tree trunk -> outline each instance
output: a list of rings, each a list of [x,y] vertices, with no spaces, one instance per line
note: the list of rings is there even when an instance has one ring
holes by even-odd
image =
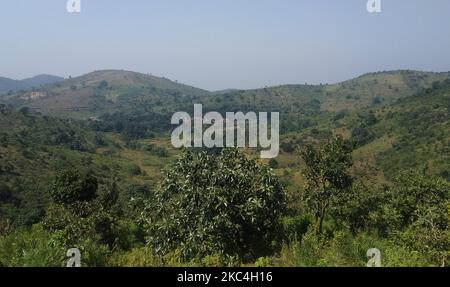
[[[319,220],[318,233],[320,235],[322,234],[323,224],[324,216],[322,213]]]
[[[323,227],[323,223],[326,211],[328,204],[326,203],[322,203],[321,206],[319,216],[319,220],[317,234],[320,235],[322,234]]]

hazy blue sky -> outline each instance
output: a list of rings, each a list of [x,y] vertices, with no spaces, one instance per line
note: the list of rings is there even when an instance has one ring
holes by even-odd
[[[114,68],[132,70],[166,77],[206,89],[249,88],[288,83],[320,83],[341,81],[366,72],[396,69],[413,69],[439,71],[450,71],[450,0],[382,0],[382,14],[369,14],[366,9],[366,0],[130,0],[82,0],[82,13],[69,15],[66,10],[66,0],[0,0],[0,76],[22,78],[41,73],[76,76],[93,70]]]

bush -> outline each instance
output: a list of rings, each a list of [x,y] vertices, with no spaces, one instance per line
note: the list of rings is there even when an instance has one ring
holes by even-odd
[[[104,267],[108,265],[108,259],[110,252],[107,246],[99,243],[91,239],[87,239],[78,244],[77,243],[74,247],[79,249],[81,254],[81,267]]]
[[[86,172],[82,172],[77,170],[67,170],[58,175],[54,181],[51,188],[50,193],[52,200],[57,203],[68,204],[73,203],[79,201],[89,201],[96,197],[96,193],[98,185],[97,179],[90,174]]]
[[[355,127],[351,132],[351,140],[353,144],[355,147],[359,147],[365,145],[369,143],[374,139],[374,135],[367,129],[363,127]]]
[[[278,168],[279,164],[277,160],[273,159],[270,159],[268,163],[269,167],[273,169],[274,169]]]
[[[309,267],[322,266],[324,265],[321,260],[321,252],[323,248],[324,243],[322,237],[318,236],[314,228],[310,228],[307,232],[303,237],[300,244],[297,243],[292,252],[295,259],[295,266],[302,267]]]
[[[109,263],[111,266],[124,267],[157,267],[163,265],[163,261],[152,253],[152,249],[148,246],[143,247],[138,247],[126,252],[119,252],[112,256]]]
[[[42,222],[43,227],[52,234],[53,238],[65,246],[75,246],[84,242],[91,247],[92,243],[85,240],[91,240],[99,245],[100,249],[104,243],[112,248],[118,246],[126,246],[130,238],[123,237],[123,233],[129,226],[119,225],[117,222],[122,210],[118,202],[119,194],[118,188],[115,182],[104,184],[97,197],[97,180],[95,177],[82,173],[82,175],[76,175],[63,173],[63,176],[58,176],[57,183],[53,186],[63,186],[63,188],[54,188],[52,194],[53,201],[46,210],[46,215]],[[68,191],[68,195],[63,193],[64,189]]]
[[[135,164],[130,164],[132,165],[129,165],[128,169],[128,173],[133,176],[138,176],[143,174],[144,173],[139,166]]]
[[[280,147],[284,152],[289,153],[293,153],[295,150],[295,148],[292,143],[288,142],[282,142],[280,145]]]
[[[60,245],[52,239],[50,234],[44,231],[41,226],[38,225],[29,230],[18,230],[9,235],[0,238],[0,264],[9,267],[59,267],[64,266],[65,262],[66,250]]]
[[[283,218],[282,222],[283,228],[283,233],[286,240],[291,241],[301,240],[301,237],[307,232],[308,228],[311,224],[311,220],[307,217],[303,216],[298,216],[294,217],[287,217]]]
[[[12,193],[10,188],[6,185],[2,183],[0,183],[0,203],[9,201],[12,197]]]

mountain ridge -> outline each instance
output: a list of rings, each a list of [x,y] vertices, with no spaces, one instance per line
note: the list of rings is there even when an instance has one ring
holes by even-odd
[[[27,78],[21,80],[17,80],[4,77],[0,77],[0,94],[7,93],[12,93],[16,92],[20,90],[26,90],[34,88],[39,88],[45,85],[56,83],[64,80],[64,78],[57,76],[46,74],[40,74],[33,77]]]
[[[166,78],[131,71],[110,69],[95,71],[76,77],[43,86],[33,91],[22,91],[3,98],[3,102],[18,107],[26,106],[43,113],[65,118],[86,119],[116,112],[135,114],[137,110],[145,110],[165,114],[187,109],[194,103],[203,103],[205,110],[227,111],[244,110],[242,111],[268,110],[281,112],[287,116],[301,117],[304,113],[337,112],[366,108],[376,104],[391,104],[399,99],[411,96],[425,89],[432,87],[433,83],[440,82],[450,78],[450,72],[426,72],[407,70],[398,70],[368,73],[349,80],[334,84],[308,85],[285,85],[245,90],[236,90],[232,89],[216,92],[209,91],[173,81]]]

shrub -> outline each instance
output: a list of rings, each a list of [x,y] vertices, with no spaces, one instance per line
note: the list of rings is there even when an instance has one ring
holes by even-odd
[[[11,267],[42,267],[46,266],[51,267],[59,267],[64,266],[65,261],[66,251],[64,248],[52,239],[50,234],[44,231],[41,226],[38,225],[29,230],[25,229],[16,231],[4,237],[0,237],[0,265]]]
[[[87,172],[83,172],[78,170],[67,170],[58,175],[54,181],[51,187],[50,194],[53,201],[57,203],[68,204],[73,203],[79,201],[89,201],[96,197],[96,193],[98,185],[97,179]]]

